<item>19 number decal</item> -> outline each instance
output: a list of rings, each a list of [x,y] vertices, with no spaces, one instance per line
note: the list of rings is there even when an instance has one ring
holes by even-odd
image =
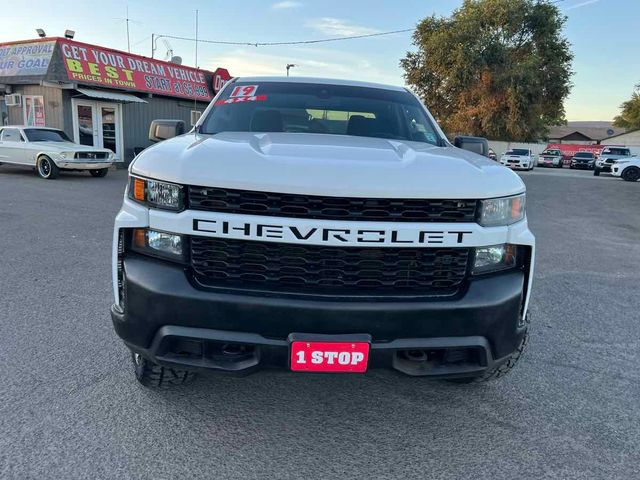
[[[255,96],[258,89],[258,85],[248,85],[244,86],[236,86],[232,91],[229,98],[244,97],[251,97]]]

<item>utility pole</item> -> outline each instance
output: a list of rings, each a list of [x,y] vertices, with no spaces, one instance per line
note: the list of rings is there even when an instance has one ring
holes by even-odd
[[[126,11],[126,21],[127,39],[128,49],[128,53],[131,53],[130,46],[130,40],[129,23],[129,19],[128,6],[127,4]]]

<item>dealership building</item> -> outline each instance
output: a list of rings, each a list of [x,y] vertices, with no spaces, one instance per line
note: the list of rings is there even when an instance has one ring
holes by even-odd
[[[213,72],[140,56],[108,48],[78,42],[72,39],[47,37],[38,39],[0,44],[0,125],[26,125],[59,128],[77,143],[112,149],[118,162],[129,163],[136,153],[149,145],[148,132],[151,121],[155,119],[182,119],[189,128],[223,84],[231,78],[228,71],[222,67]]]

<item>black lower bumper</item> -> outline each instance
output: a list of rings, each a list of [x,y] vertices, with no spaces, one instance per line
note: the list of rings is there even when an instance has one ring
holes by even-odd
[[[184,269],[179,266],[139,256],[131,256],[124,260],[126,304],[124,313],[115,305],[111,312],[116,332],[132,350],[160,364],[241,372],[247,372],[264,367],[288,368],[289,336],[293,333],[317,334],[347,341],[350,335],[365,334],[371,336],[370,368],[393,368],[411,375],[470,376],[493,367],[515,350],[524,333],[521,313],[525,280],[523,271],[516,271],[472,280],[463,296],[450,299],[415,298],[398,300],[374,298],[359,299],[316,296],[293,296],[223,290],[201,290],[192,285]],[[415,361],[418,354],[423,355],[424,362]]]

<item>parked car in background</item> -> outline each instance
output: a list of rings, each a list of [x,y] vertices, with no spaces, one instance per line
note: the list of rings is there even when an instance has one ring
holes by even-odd
[[[502,165],[506,166],[512,169],[523,170],[533,170],[535,161],[533,153],[531,149],[523,149],[517,148],[515,149],[511,149],[503,154],[500,161]]]
[[[591,152],[577,152],[572,158],[570,164],[571,169],[577,168],[588,169],[594,169],[596,160],[595,155]]]
[[[640,158],[634,156],[628,159],[618,160],[614,161],[611,168],[611,172],[613,176],[620,177],[626,181],[634,182],[640,180]]]
[[[88,170],[93,177],[104,177],[107,173],[114,160],[114,154],[111,150],[73,143],[64,132],[55,128],[41,127],[5,126],[0,128],[0,164],[4,163],[18,165],[22,165],[35,168],[37,173],[41,178],[50,179],[56,178],[61,170]]]
[[[601,151],[600,155],[595,164],[594,175],[598,177],[601,172],[612,172],[611,168],[614,162],[618,160],[628,159],[631,155],[630,149],[626,147],[613,146],[611,147],[606,147]]]
[[[494,161],[498,161],[498,158],[496,152],[491,149],[489,149],[487,155],[490,159]]]
[[[563,164],[563,155],[560,149],[545,149],[539,157],[538,166],[549,167],[562,168]]]

